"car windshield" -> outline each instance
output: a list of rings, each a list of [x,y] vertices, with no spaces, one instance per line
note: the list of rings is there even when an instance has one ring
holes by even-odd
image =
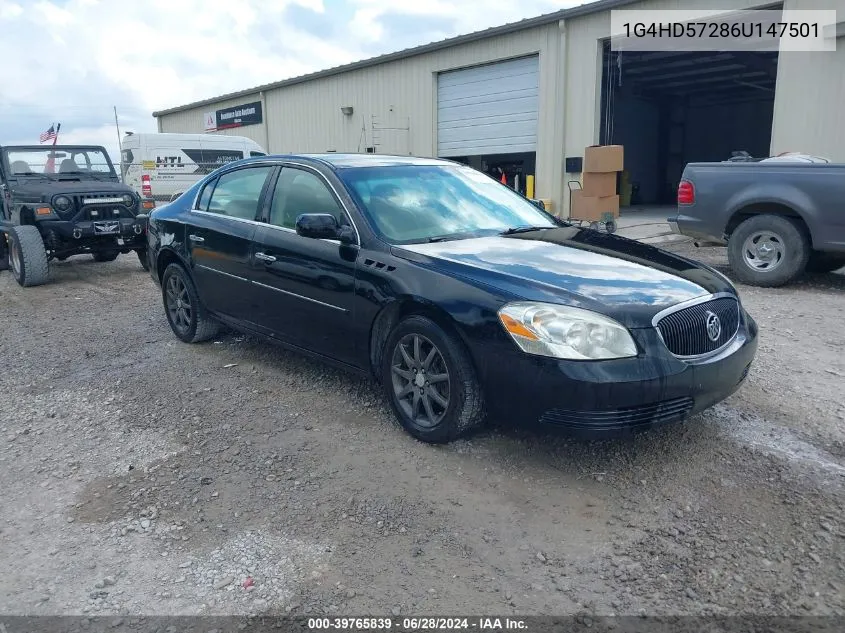
[[[507,230],[528,227],[553,227],[558,225],[552,217],[512,190],[473,168],[461,166],[427,165],[399,165],[381,167],[347,168],[338,171],[340,178],[346,183],[370,222],[386,241],[398,244],[497,234]]]
[[[65,174],[78,176],[82,175],[109,176],[114,174],[114,169],[107,156],[101,148],[91,147],[47,147],[43,148],[8,148],[5,153],[12,176],[40,175],[59,176]]]

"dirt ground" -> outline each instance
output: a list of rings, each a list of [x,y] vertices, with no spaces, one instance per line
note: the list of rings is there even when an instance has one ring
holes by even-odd
[[[0,273],[0,394],[0,612],[7,614],[413,614],[844,614],[845,603],[845,273],[818,275],[776,290],[740,286],[742,299],[761,327],[760,351],[747,383],[732,398],[686,423],[623,440],[586,443],[559,436],[493,429],[442,448],[417,443],[395,425],[376,386],[254,339],[228,332],[209,344],[190,346],[178,342],[167,326],[156,287],[131,254],[111,263],[97,264],[84,256],[55,264],[51,285],[21,290],[7,272]],[[727,273],[724,250],[668,246],[717,264]]]

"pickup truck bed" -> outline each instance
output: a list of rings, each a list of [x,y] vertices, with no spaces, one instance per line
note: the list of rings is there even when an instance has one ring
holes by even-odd
[[[685,168],[678,191],[678,213],[668,220],[675,232],[694,238],[697,242],[727,245],[730,266],[742,282],[762,286],[778,286],[787,283],[806,271],[829,272],[845,265],[845,164],[773,162],[756,162],[689,163]]]

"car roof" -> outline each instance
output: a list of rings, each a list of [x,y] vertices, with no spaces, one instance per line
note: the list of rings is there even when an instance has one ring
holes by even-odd
[[[302,154],[275,154],[247,159],[249,161],[286,160],[294,160],[311,163],[320,163],[334,169],[411,165],[420,166],[451,166],[457,164],[453,161],[442,159],[378,154],[334,153],[304,153]]]

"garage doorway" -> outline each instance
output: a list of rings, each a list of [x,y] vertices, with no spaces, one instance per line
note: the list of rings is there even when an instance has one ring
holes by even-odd
[[[503,180],[511,187],[524,194],[531,194],[527,187],[528,177],[536,174],[536,153],[539,106],[539,59],[537,55],[439,73],[437,79],[437,152],[439,157],[456,160],[489,174],[498,180]]]
[[[685,165],[691,162],[727,160],[745,153],[758,158],[767,157],[770,151],[778,53],[754,51],[721,52],[611,51],[610,42],[604,42],[603,55],[600,143],[624,145],[626,171],[619,186],[622,206],[655,205],[675,205],[678,181]]]

